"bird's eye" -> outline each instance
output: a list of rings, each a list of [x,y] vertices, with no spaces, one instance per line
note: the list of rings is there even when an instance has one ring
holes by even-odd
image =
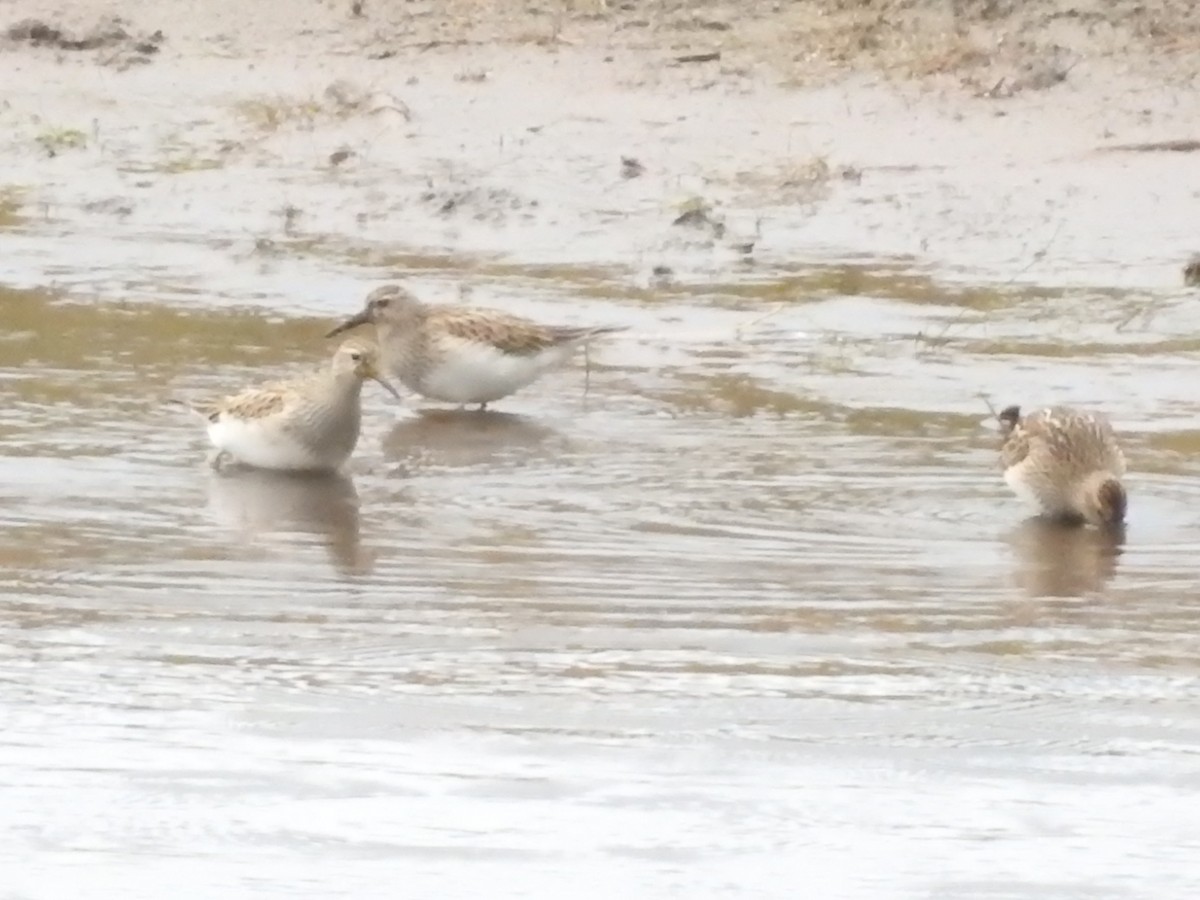
[[[361,361],[364,357],[364,353],[357,351],[353,351],[351,354],[351,359],[356,362]]]
[[[390,299],[386,297],[376,298],[376,306],[379,308],[385,308],[390,304]]]

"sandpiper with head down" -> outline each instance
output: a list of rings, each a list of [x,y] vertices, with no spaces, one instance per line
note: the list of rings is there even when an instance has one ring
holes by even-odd
[[[578,348],[597,336],[625,330],[625,326],[563,326],[545,325],[500,311],[481,308],[424,304],[399,285],[387,284],[369,293],[364,309],[328,332],[330,337],[361,325],[374,324],[384,367],[412,391],[432,400],[461,404],[480,404],[481,408],[524,387],[549,370],[565,363]]]
[[[193,406],[193,410],[206,420],[208,435],[216,450],[209,460],[215,467],[228,460],[257,468],[286,471],[336,471],[348,459],[358,441],[361,419],[361,389],[365,378],[377,381],[400,400],[399,392],[378,373],[378,350],[366,341],[352,338],[343,343],[335,352],[330,363],[317,372],[297,378],[260,385],[226,397]]]
[[[1087,523],[1104,528],[1117,528],[1123,525],[1127,506],[1127,495],[1121,480],[1126,470],[1126,462],[1110,423],[1102,414],[1061,407],[1044,408],[1022,417],[1018,406],[1009,406],[998,415],[1004,440],[1001,449],[1001,461],[1006,481],[1018,495],[1035,503],[1043,515],[1063,521]]]

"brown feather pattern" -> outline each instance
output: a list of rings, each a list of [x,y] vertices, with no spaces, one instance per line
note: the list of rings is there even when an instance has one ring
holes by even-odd
[[[1006,435],[1000,449],[1000,461],[1006,478],[1018,493],[1028,493],[1047,514],[1108,525],[1122,522],[1126,511],[1126,495],[1120,481],[1126,470],[1126,461],[1110,422],[1100,413],[1061,407],[1043,408],[1021,418],[1015,406],[1001,414],[1001,426]]]

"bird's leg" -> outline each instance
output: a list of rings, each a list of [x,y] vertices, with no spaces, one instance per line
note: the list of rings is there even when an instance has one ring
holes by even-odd
[[[206,461],[211,468],[216,471],[220,471],[224,464],[232,458],[229,453],[222,449],[214,449],[208,455]]]

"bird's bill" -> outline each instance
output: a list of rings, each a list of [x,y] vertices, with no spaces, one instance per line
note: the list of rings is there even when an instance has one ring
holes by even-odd
[[[370,324],[372,320],[369,309],[364,310],[342,322],[326,334],[325,338],[331,338],[344,332],[363,325]]]
[[[403,400],[403,398],[396,388],[387,380],[377,373],[370,376],[372,379],[381,385],[398,400]]]

